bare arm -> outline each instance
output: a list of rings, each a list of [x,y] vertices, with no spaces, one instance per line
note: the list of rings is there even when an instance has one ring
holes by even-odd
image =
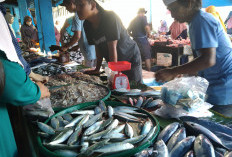
[[[100,53],[99,49],[96,45],[95,48],[96,52],[97,62],[96,69],[94,70],[99,71],[102,64],[103,57]]]
[[[208,48],[204,49],[201,49],[200,52],[201,55],[197,58],[190,62],[181,66],[176,67],[173,69],[175,73],[180,74],[189,74],[196,73],[200,71],[211,67],[215,65],[216,63],[216,48]]]
[[[109,61],[112,62],[117,62],[118,61],[117,52],[117,40],[113,41],[107,43],[109,52]]]
[[[149,38],[151,30],[151,29],[149,25],[146,25],[145,28],[146,33]]]
[[[201,49],[200,52],[201,55],[197,58],[190,62],[186,64],[172,68],[168,68],[163,70],[158,71],[155,75],[157,81],[169,81],[181,74],[195,74],[200,71],[211,67],[215,65],[216,63],[216,48],[207,48],[205,49]]]
[[[67,27],[69,27],[69,24],[67,20],[66,20],[60,32],[60,41],[63,47],[64,44],[62,39],[64,35],[64,33]]]

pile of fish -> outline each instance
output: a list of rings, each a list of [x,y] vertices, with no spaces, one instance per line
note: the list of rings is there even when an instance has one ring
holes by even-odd
[[[230,157],[232,156],[232,152],[229,152],[229,148],[228,147],[224,145],[223,141],[215,135],[212,131],[201,125],[193,122],[187,121],[182,125],[176,122],[169,125],[162,130],[157,139],[157,141],[154,146],[154,151],[153,156],[166,157],[195,157],[193,156],[200,157],[221,157],[225,156],[226,157]]]
[[[59,74],[62,74],[68,72],[76,72],[71,69],[69,68],[71,67],[65,67],[59,64],[49,63],[51,64],[42,65],[38,67],[34,68],[32,68],[32,71],[35,73],[45,76],[51,76]]]
[[[104,102],[100,101],[98,106],[94,108],[88,108],[88,110],[80,110],[72,111],[56,117],[53,117],[49,123],[47,124],[39,122],[37,123],[40,130],[38,134],[42,139],[44,147],[57,154],[63,156],[88,156],[96,154],[110,154],[123,151],[129,150],[139,146],[151,140],[155,133],[156,128],[146,114],[140,113],[137,108],[125,106],[118,106],[116,107],[106,106]]]
[[[79,83],[81,81],[89,83],[98,84],[102,84],[102,82],[99,77],[95,76],[92,76],[84,74],[80,72],[76,72],[76,73],[65,74],[55,75],[50,77],[48,83],[47,81],[46,86],[50,87],[66,85],[75,83]]]
[[[59,88],[50,89],[51,97],[50,96],[52,106],[53,108],[56,107],[62,107],[64,108],[78,104],[88,102],[92,102],[97,101],[105,97],[108,93],[107,89],[101,86],[94,84],[89,83],[84,81],[79,81],[75,81],[77,82],[68,86],[63,86]]]
[[[155,99],[152,97],[141,97],[141,96],[138,98],[133,98],[129,97],[128,100],[128,101],[131,105],[136,107],[145,109],[154,108],[158,106],[159,106],[159,104],[163,101],[159,99]]]

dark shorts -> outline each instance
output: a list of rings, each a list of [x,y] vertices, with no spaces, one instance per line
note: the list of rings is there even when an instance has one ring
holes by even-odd
[[[147,39],[147,37],[143,37],[145,38],[134,38],[134,40],[137,44],[140,50],[140,53],[143,61],[145,61],[147,59],[151,59],[151,47]]]

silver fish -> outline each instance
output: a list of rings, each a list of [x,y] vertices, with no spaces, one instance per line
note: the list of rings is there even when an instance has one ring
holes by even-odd
[[[89,140],[93,141],[101,139],[102,137],[103,136],[107,134],[112,130],[110,129],[106,130],[105,130],[97,133],[90,136],[89,136],[87,140]]]
[[[146,108],[150,108],[155,107],[162,102],[161,101],[160,99],[155,99],[157,100],[154,100],[148,104],[147,104]]]
[[[44,123],[40,122],[37,122],[37,124],[40,129],[41,130],[46,133],[51,134],[49,135],[54,135],[55,133],[54,129],[48,125]]]
[[[77,157],[78,155],[75,151],[67,150],[56,150],[53,152],[60,156],[71,157]]]
[[[101,121],[97,122],[91,126],[87,129],[85,131],[83,134],[85,136],[91,135],[98,131],[101,126],[103,122],[104,121]]]
[[[102,118],[102,116],[103,112],[102,112],[98,114],[93,117],[86,122],[83,126],[85,128],[89,127],[95,123],[95,122],[101,118]]]
[[[132,115],[122,112],[115,112],[115,114],[118,114],[126,117],[131,119],[140,120],[138,118]]]
[[[142,106],[143,102],[143,98],[141,97],[139,97],[136,104],[134,105],[139,108]]]
[[[53,117],[51,120],[51,125],[54,129],[58,129],[59,127],[59,120]]]
[[[162,139],[165,143],[166,143],[175,132],[178,128],[179,127],[179,123],[175,122],[173,123],[172,123],[167,126],[162,130],[157,139],[158,141]]]
[[[141,136],[132,137],[134,138],[127,139],[122,142],[127,143],[135,144],[140,142],[148,135],[139,135]]]
[[[100,107],[102,111],[106,112],[107,110],[106,106],[104,102],[105,101],[100,100],[99,103],[99,107]]]
[[[59,144],[51,144],[53,145],[49,144],[46,143],[42,145],[46,146],[45,147],[51,150],[63,149],[68,150],[75,150],[79,148],[81,146],[79,145],[73,145]]]
[[[138,108],[127,106],[118,106],[113,109],[115,110],[138,110]]]
[[[112,117],[114,113],[114,109],[110,106],[108,106],[108,116],[111,117]]]
[[[195,140],[194,145],[194,151],[196,156],[199,157],[197,156],[201,157],[199,156],[211,157],[215,157],[215,151],[213,145],[211,143],[204,135],[200,134]]]
[[[82,153],[83,153],[88,149],[89,145],[89,143],[87,142],[83,142],[82,147],[80,151]]]
[[[163,140],[160,140],[156,142],[154,146],[154,153],[152,155],[155,157],[169,157],[168,149]]]
[[[49,144],[58,144],[63,142],[69,138],[69,137],[73,132],[73,130],[72,129],[62,132],[55,137]]]
[[[101,148],[94,151],[94,152],[105,153],[113,153],[121,151],[128,150],[134,148],[134,145],[133,145],[129,143],[125,143],[121,142],[119,143],[115,143],[106,145]]]
[[[112,122],[113,123],[109,125],[106,129],[107,130],[111,130],[117,127],[119,123],[120,122],[116,119]]]
[[[65,114],[61,116],[66,120],[70,122],[74,119],[73,118],[70,114]]]
[[[95,114],[98,114],[102,112],[101,108],[98,106],[96,106],[94,110]]]
[[[118,114],[118,113],[113,114],[119,119],[121,119],[123,121],[136,123],[140,123],[141,121],[142,120],[129,118],[127,116]]]
[[[49,138],[51,135],[47,133],[41,132],[37,132],[37,134],[41,137],[45,138]]]
[[[155,132],[156,128],[157,127],[152,127],[154,128],[151,128],[145,139],[142,141],[140,145],[142,145],[148,141],[151,142],[149,141],[153,136]]]
[[[183,127],[179,129],[172,135],[172,136],[168,142],[167,146],[169,151],[170,153],[171,151],[176,144],[182,140],[186,138],[186,131],[184,127]]]
[[[74,132],[69,138],[67,142],[68,145],[73,145],[78,141],[78,137],[79,137],[82,131],[82,128],[80,128]]]
[[[89,114],[85,114],[87,115],[84,115],[83,119],[79,122],[75,129],[76,130],[83,126],[89,119]]]
[[[125,131],[126,135],[130,138],[132,138],[134,134],[133,128],[127,123],[126,122]]]
[[[113,119],[113,117],[110,118],[104,121],[100,129],[98,130],[101,131],[110,124],[112,123]]]
[[[103,138],[108,139],[112,139],[125,138],[125,135],[121,133],[117,133],[111,132],[102,137]]]
[[[141,134],[141,135],[146,134],[149,132],[152,126],[152,122],[149,120],[147,121],[146,121],[142,129]]]
[[[112,132],[116,133],[120,133],[125,127],[125,124],[123,124],[116,127],[116,128],[112,130]]]
[[[66,120],[63,120],[63,122],[65,126],[69,124],[70,122]]]
[[[65,128],[69,127],[73,127],[74,126],[80,121],[81,121],[81,119],[86,115],[81,115],[77,117],[72,120],[69,124],[65,126]]]
[[[87,114],[91,115],[92,114],[93,115],[94,114],[94,110],[76,110],[78,111],[74,111],[70,114],[80,114],[84,115]]]

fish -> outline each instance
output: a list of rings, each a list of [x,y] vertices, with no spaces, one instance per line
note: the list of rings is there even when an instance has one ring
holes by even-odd
[[[66,120],[63,120],[64,125],[68,125],[70,122]]]
[[[82,120],[85,115],[81,115],[75,118],[67,125],[65,125],[65,128],[70,127],[72,127],[76,125],[77,123],[81,121],[81,118]]]
[[[194,153],[193,150],[191,150],[187,152],[184,157],[194,157]]]
[[[123,109],[115,109],[115,112],[119,113],[117,112],[122,113],[127,113],[128,115],[128,113],[139,116],[147,117],[147,115],[142,113],[136,112],[135,110]]]
[[[148,104],[147,104],[146,108],[150,108],[158,106],[159,103],[160,105],[161,100],[159,99],[155,99],[157,100],[154,100]]]
[[[79,155],[85,157],[86,157],[91,155],[95,152],[93,151],[102,147],[108,143],[109,139],[105,139],[105,140],[98,142],[94,144],[87,148],[87,150],[81,154]]]
[[[120,122],[116,119],[114,120],[113,121],[106,129],[107,130],[111,130],[117,127],[119,123]]]
[[[101,108],[98,106],[96,106],[94,110],[95,114],[98,114],[102,112]]]
[[[102,137],[102,138],[107,139],[118,139],[125,138],[125,135],[121,133],[119,133],[109,132],[109,133]]]
[[[106,112],[107,110],[106,106],[104,102],[105,101],[100,100],[99,102],[99,106],[103,112]]]
[[[41,132],[37,132],[37,134],[41,137],[45,138],[49,138],[51,135],[47,133]]]
[[[145,100],[141,106],[142,108],[146,108],[146,105],[152,102],[153,100],[153,98],[149,98]]]
[[[149,132],[152,126],[152,122],[149,120],[147,121],[146,121],[142,129],[141,134],[141,135],[146,134]]]
[[[53,128],[46,124],[41,122],[37,122],[37,124],[40,130],[42,130],[44,132],[49,134],[50,135],[54,135],[55,133],[55,132]]]
[[[112,130],[112,132],[116,133],[120,133],[125,127],[125,124],[123,124],[116,127],[116,128]]]
[[[130,138],[132,138],[134,134],[133,128],[127,123],[126,122],[125,131],[126,135]]]
[[[81,127],[83,126],[81,125],[83,125],[88,121],[90,116],[88,115],[90,114],[86,114],[86,116],[85,114],[83,118],[78,124],[78,126],[77,124],[75,130],[76,130]]]
[[[212,143],[213,144],[217,146],[222,147],[228,150],[228,148],[222,144],[221,140],[212,132],[203,126],[200,125],[196,123],[190,122],[184,122],[184,125],[187,130],[188,131],[194,135],[197,135],[202,134],[206,136]]]
[[[179,142],[177,144],[172,150],[170,153],[170,157],[176,157],[183,156],[189,151],[193,144],[195,139],[195,136],[189,136]]]
[[[80,145],[73,145],[59,144],[48,144],[47,143],[43,144],[45,147],[51,150],[63,149],[68,150],[75,150],[81,147]]]
[[[135,98],[133,100],[134,102],[134,106],[137,102],[137,99]]]
[[[147,141],[152,142],[150,141],[149,141],[153,136],[155,132],[156,128],[157,127],[153,127],[153,129],[152,127],[146,137],[140,144],[141,145],[145,144]]]
[[[141,136],[132,137],[134,138],[127,139],[122,142],[127,143],[135,144],[140,142],[148,135],[139,135]]]
[[[49,144],[59,144],[63,142],[69,138],[69,137],[73,132],[73,130],[71,129],[69,130],[65,130],[67,131],[62,132],[56,136],[54,138]]]
[[[89,143],[87,142],[83,142],[82,147],[80,151],[82,153],[83,153],[88,149],[89,145]]]
[[[82,128],[80,128],[73,133],[72,134],[69,138],[67,142],[68,145],[73,145],[77,142],[80,135],[82,131]]]
[[[112,123],[113,119],[113,117],[112,117],[108,119],[103,122],[103,124],[102,124],[100,129],[98,130],[101,131],[110,124]]]
[[[156,142],[154,146],[154,154],[153,152],[152,156],[157,157],[169,157],[169,154],[168,149],[166,145],[163,140],[160,140]]]
[[[31,117],[40,117],[41,119],[45,119],[49,118],[50,114],[48,111],[39,111],[33,110],[35,111],[27,111],[29,110],[25,111],[26,115],[27,115]]]
[[[93,114],[91,115],[95,114],[94,110],[79,110],[71,112],[71,114],[80,114],[84,115],[89,114],[89,115]]]
[[[129,99],[128,99],[131,105],[134,106],[134,103],[132,98],[130,96]]]
[[[171,151],[176,144],[182,140],[186,138],[186,129],[183,127],[182,127],[176,131],[172,136],[168,142],[167,147],[168,147],[168,151],[171,152]]]
[[[179,123],[175,122],[173,123],[172,123],[167,126],[162,130],[157,139],[158,141],[162,139],[165,143],[168,142],[168,141],[175,132],[179,127]]]
[[[108,106],[108,116],[111,117],[112,117],[114,113],[114,109],[110,106]]]
[[[136,123],[140,123],[141,121],[142,120],[133,119],[129,118],[124,115],[121,115],[117,113],[115,113],[114,116],[115,116],[119,119],[123,121]]]
[[[60,156],[71,157],[77,157],[78,155],[79,154],[74,151],[68,150],[56,150],[53,152]]]
[[[194,145],[194,151],[196,156],[199,157],[215,157],[215,153],[213,145],[211,143],[204,135],[200,134],[195,140]]]
[[[68,121],[71,122],[73,118],[70,114],[65,114],[61,116],[63,117],[63,118]]]
[[[87,129],[85,131],[83,134],[84,136],[88,136],[93,134],[97,132],[101,126],[103,122],[104,121],[100,121],[98,122],[97,122],[91,126]]]
[[[100,113],[94,116],[86,122],[83,126],[83,128],[85,128],[89,127],[99,120],[100,119],[102,118],[103,112]]]
[[[140,120],[138,118],[132,115],[122,112],[115,112],[115,115],[121,115],[131,119]]]
[[[127,106],[118,106],[113,109],[115,110],[138,110],[138,108]]]
[[[63,122],[65,120],[61,117],[63,116],[59,116],[55,117],[59,120],[59,123],[60,127],[61,127],[65,126]]]
[[[94,152],[103,153],[113,153],[122,151],[131,149],[135,148],[133,147],[135,146],[129,143],[126,143],[120,142],[118,143],[108,144],[104,146],[99,149],[94,150]]]
[[[101,139],[104,135],[108,134],[111,130],[112,129],[107,129],[109,130],[105,130],[92,135],[87,138],[87,140],[93,141]]]
[[[141,97],[139,97],[136,104],[135,105],[136,107],[141,108],[141,107],[143,103],[143,98]]]

